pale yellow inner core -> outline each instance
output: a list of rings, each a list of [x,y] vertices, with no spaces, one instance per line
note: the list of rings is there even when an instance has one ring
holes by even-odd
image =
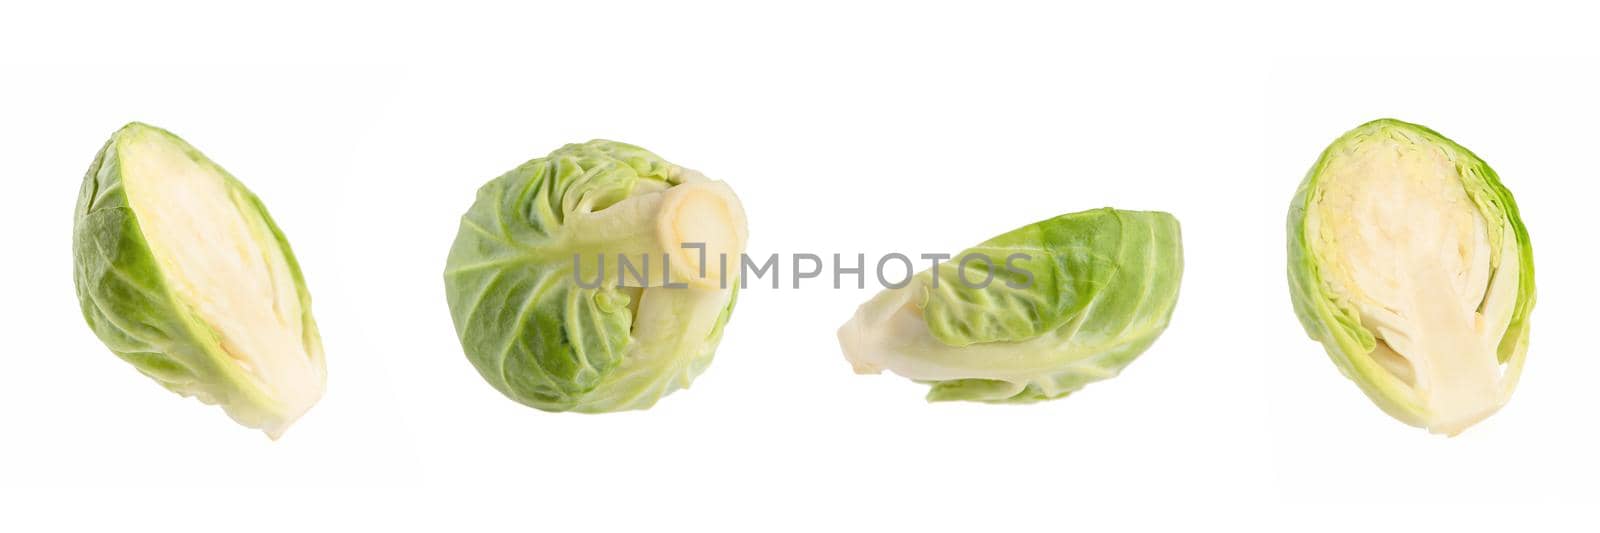
[[[1502,232],[1499,269],[1492,268],[1491,230],[1463,186],[1456,163],[1439,147],[1411,138],[1407,132],[1381,131],[1330,156],[1308,223],[1317,236],[1313,240],[1314,253],[1324,260],[1324,278],[1338,299],[1355,304],[1362,324],[1379,338],[1372,357],[1397,378],[1413,388],[1428,413],[1427,427],[1434,432],[1453,434],[1496,411],[1507,396],[1495,350],[1507,327],[1515,293],[1517,262],[1514,237],[1508,229],[1493,228]]]
[[[703,288],[721,288],[733,282],[746,241],[745,216],[740,203],[729,188],[721,182],[685,183],[666,191],[658,226],[661,241],[676,248],[670,249],[674,279],[686,278],[689,286]],[[704,253],[698,248],[683,248],[684,244],[704,246]]]
[[[304,343],[303,315],[294,280],[284,256],[268,227],[252,206],[211,169],[194,161],[179,145],[155,132],[132,134],[120,144],[126,193],[171,291],[214,331],[221,348],[273,401],[287,421],[292,421],[317,401],[323,390],[324,370]]]

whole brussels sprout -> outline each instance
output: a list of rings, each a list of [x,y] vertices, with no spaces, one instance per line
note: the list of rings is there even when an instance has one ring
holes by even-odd
[[[864,304],[837,333],[844,353],[858,374],[874,374],[886,369],[907,378],[931,385],[928,401],[962,400],[1003,403],[1035,402],[1063,397],[1090,383],[1112,377],[1150,346],[1165,329],[1176,303],[1182,270],[1182,249],[1178,221],[1168,213],[1102,209],[1057,216],[995,237],[911,278],[903,287],[886,289]]]
[[[725,184],[672,164],[639,147],[597,139],[567,146],[524,164],[485,184],[464,216],[448,258],[444,280],[454,324],[465,353],[486,381],[512,400],[543,410],[593,413],[648,408],[665,395],[687,386],[709,365],[735,301],[739,259],[746,242],[746,218],[739,200]]]
[[[117,355],[171,391],[220,406],[238,423],[261,430],[274,439],[321,398],[325,382],[324,354],[304,280],[288,243],[258,198],[233,177],[179,137],[151,126],[134,122],[117,131],[99,152],[83,181],[75,211],[73,238],[75,284],[83,314],[94,333]]]
[[[1385,118],[1364,124],[1338,138],[1324,151],[1295,194],[1288,215],[1288,272],[1294,309],[1310,337],[1322,343],[1338,368],[1390,416],[1436,433],[1454,435],[1498,410],[1509,398],[1524,364],[1535,292],[1531,246],[1513,198],[1490,167],[1470,151],[1426,127]]]

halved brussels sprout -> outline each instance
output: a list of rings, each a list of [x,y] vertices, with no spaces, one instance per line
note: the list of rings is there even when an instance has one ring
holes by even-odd
[[[688,385],[709,365],[735,301],[739,263],[746,241],[746,221],[741,204],[729,186],[668,162],[641,148],[609,140],[567,145],[545,157],[529,161],[484,185],[463,218],[446,266],[445,287],[458,336],[469,360],[492,386],[515,401],[546,411],[605,412],[648,408],[663,396]]]
[[[913,277],[904,287],[886,289],[863,305],[838,333],[843,352],[858,374],[874,374],[886,369],[907,378],[931,385],[929,401],[962,400],[1003,403],[1033,402],[1063,397],[1090,383],[1112,377],[1150,346],[1166,327],[1177,300],[1182,269],[1182,251],[1178,221],[1168,213],[1129,211],[1106,208],[1053,217],[995,237]]]
[[[1322,343],[1339,369],[1392,417],[1433,432],[1454,435],[1498,410],[1510,397],[1526,356],[1530,312],[1534,303],[1533,263],[1528,236],[1512,196],[1492,169],[1470,151],[1425,127],[1385,118],[1365,124],[1343,135],[1325,150],[1296,192],[1288,217],[1288,269],[1294,308],[1309,336]]]
[[[134,122],[117,131],[99,152],[83,181],[75,213],[73,241],[75,283],[83,314],[94,333],[116,354],[170,390],[221,407],[238,423],[261,430],[274,439],[321,398],[326,380],[321,340],[310,310],[310,298],[292,250],[260,201],[237,180],[177,136],[154,127]]]

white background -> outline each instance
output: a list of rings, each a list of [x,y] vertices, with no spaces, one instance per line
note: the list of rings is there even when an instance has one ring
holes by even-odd
[[[1591,13],[1525,7],[1513,12],[1464,12],[1459,6],[1353,2],[1306,11],[1263,5],[1149,5],[1110,10],[995,3],[971,10],[921,3],[792,7],[627,5],[412,8],[392,4],[232,11],[205,3],[167,8],[112,6],[0,7],[0,169],[7,305],[0,306],[8,362],[0,371],[0,450],[0,529],[301,529],[333,526],[545,530],[1087,529],[1224,527],[1262,530],[1432,528],[1590,528],[1600,491],[1594,312],[1595,147],[1600,144],[1600,74]],[[565,143],[594,138],[630,141],[734,186],[750,215],[751,254],[952,252],[1033,220],[1100,206],[1171,211],[1183,222],[1186,269],[1180,302],[1169,331],[1121,376],[1059,401],[1022,407],[923,403],[923,387],[892,376],[854,376],[838,351],[833,332],[872,291],[753,288],[742,295],[714,364],[693,386],[646,411],[596,416],[544,413],[509,402],[481,380],[458,349],[440,279],[458,218],[482,182]],[[1533,238],[1540,293],[1523,384],[1504,411],[1451,440],[1391,421],[1346,381],[1293,319],[1283,269],[1283,220],[1291,193],[1322,148],[1346,129],[1385,115],[1429,125],[1485,157],[1515,194]],[[173,129],[243,180],[268,204],[302,260],[327,348],[329,393],[277,443],[233,424],[218,410],[168,393],[111,356],[84,326],[71,288],[70,213],[83,171],[109,133],[131,119]]]

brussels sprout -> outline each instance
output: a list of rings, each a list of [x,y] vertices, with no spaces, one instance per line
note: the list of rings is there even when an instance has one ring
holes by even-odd
[[[709,365],[735,301],[739,259],[746,242],[746,222],[741,203],[727,185],[670,163],[640,147],[609,141],[567,145],[545,157],[529,161],[480,187],[476,201],[463,217],[444,272],[445,286],[457,333],[467,357],[489,383],[512,400],[546,411],[606,412],[648,408],[663,396],[688,385]]]
[[[1495,412],[1507,401],[1519,376],[1526,354],[1530,312],[1534,303],[1533,263],[1528,236],[1512,197],[1493,170],[1470,151],[1425,127],[1385,118],[1364,124],[1338,138],[1324,151],[1295,194],[1288,216],[1288,271],[1294,308],[1309,337],[1322,343],[1339,369],[1392,417],[1435,433],[1454,435]]]
[[[94,333],[117,355],[171,391],[222,407],[235,421],[275,438],[322,397],[325,381],[323,350],[304,281],[290,246],[257,197],[216,164],[174,134],[145,124],[132,123],[117,131],[99,152],[83,181],[75,211],[73,240],[75,285],[83,314]]]
[[[1182,254],[1178,221],[1168,213],[1102,209],[1058,216],[995,237],[911,278],[904,287],[886,289],[863,305],[838,332],[843,352],[858,374],[874,374],[886,369],[912,380],[930,384],[929,401],[963,400],[1002,403],[1027,403],[1063,397],[1092,382],[1113,377],[1154,342],[1167,325],[1177,299],[1182,269]]]

